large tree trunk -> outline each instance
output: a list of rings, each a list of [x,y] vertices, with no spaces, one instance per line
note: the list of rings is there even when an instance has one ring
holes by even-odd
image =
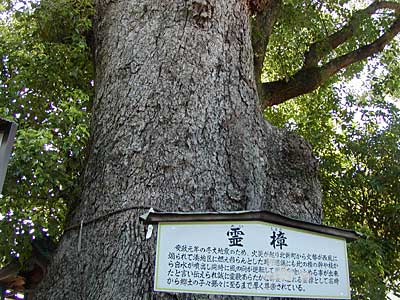
[[[84,179],[81,203],[74,213],[69,225],[105,216],[82,227],[81,246],[79,250],[79,226],[66,231],[50,266],[46,279],[33,299],[187,299],[191,296],[177,296],[153,292],[154,251],[155,237],[145,240],[145,226],[139,223],[138,218],[149,207],[165,211],[216,211],[264,209],[309,221],[321,222],[321,191],[316,175],[316,163],[307,144],[297,137],[272,127],[264,121],[258,105],[253,69],[253,57],[250,38],[249,13],[245,1],[231,0],[96,0],[96,96],[93,114],[90,156]]]

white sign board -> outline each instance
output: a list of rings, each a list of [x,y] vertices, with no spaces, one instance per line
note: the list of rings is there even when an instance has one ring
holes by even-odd
[[[159,223],[158,230],[155,281],[155,291],[190,293],[237,295],[279,297],[350,299],[350,292],[346,243],[344,239],[293,228],[286,227],[263,222],[229,222],[183,222]]]

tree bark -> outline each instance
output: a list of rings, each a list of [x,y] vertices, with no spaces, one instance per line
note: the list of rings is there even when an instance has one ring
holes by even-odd
[[[67,229],[50,266],[45,281],[31,298],[40,299],[239,299],[242,297],[178,295],[153,292],[153,278],[155,254],[155,234],[151,239],[145,240],[145,226],[137,220],[150,207],[165,211],[222,211],[262,209],[317,223],[321,221],[321,192],[317,177],[317,164],[307,143],[298,137],[273,127],[264,121],[259,107],[253,69],[253,54],[251,45],[248,4],[244,1],[230,0],[96,0],[96,95],[93,113],[90,155],[83,182],[83,190],[80,205],[75,209]],[[82,228],[73,225],[87,221]]]

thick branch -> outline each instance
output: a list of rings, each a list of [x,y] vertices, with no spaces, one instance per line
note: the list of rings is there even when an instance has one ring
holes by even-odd
[[[351,52],[347,54],[334,59],[325,65],[324,69],[331,75],[335,74],[342,69],[356,62],[360,61],[377,53],[381,52],[384,48],[400,31],[400,18],[398,18],[386,33],[385,33],[372,43],[364,46]]]
[[[398,13],[400,13],[400,7],[398,3],[383,1],[381,2],[374,2],[363,10],[356,12],[350,20],[348,24],[338,31],[329,36],[324,40],[315,42],[309,47],[309,51],[305,55],[304,68],[311,67],[315,67],[319,61],[333,50],[347,41],[353,36],[359,26],[360,22],[360,17],[364,15],[371,16],[379,10],[384,9],[389,9],[394,10]]]
[[[334,49],[345,42],[353,36],[357,28],[357,18],[353,17],[346,26],[337,32],[329,36],[325,40],[314,43],[310,46],[309,50],[305,55],[305,61],[302,69],[301,69],[289,79],[281,80],[267,83],[263,83],[262,102],[262,108],[279,104],[297,96],[309,93],[325,83],[330,78],[338,72],[348,66],[382,51],[387,44],[400,32],[400,18],[397,18],[389,29],[375,41],[371,43],[342,56],[336,58],[321,66],[317,64]],[[398,15],[400,12],[400,3],[382,1],[382,2],[377,1],[357,14],[366,14],[370,16],[381,9],[393,9]]]
[[[281,0],[258,0],[256,1],[251,1],[253,14],[251,21],[251,26],[252,34],[251,32],[252,43],[254,58],[254,73],[257,85],[258,92],[261,99],[262,97],[262,88],[261,77],[265,56],[266,50],[271,33],[274,25],[278,17],[280,9]]]
[[[297,96],[305,94],[310,92],[314,90],[324,83],[329,77],[325,74],[321,68],[315,67],[313,68],[303,69],[299,71],[292,77],[288,81],[284,79],[276,81],[263,84],[264,91],[263,91],[265,99],[262,103],[262,110],[269,106],[280,104],[284,102]]]

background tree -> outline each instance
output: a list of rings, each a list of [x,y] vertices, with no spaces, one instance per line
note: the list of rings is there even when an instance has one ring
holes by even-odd
[[[396,79],[397,62],[394,58],[398,52],[395,42],[370,66],[369,79],[373,93],[351,97],[339,83],[361,70],[366,62],[354,63],[383,49],[398,31],[396,17],[399,5],[395,2],[378,1],[355,13],[350,7],[333,1],[316,2],[298,1],[250,1],[255,75],[262,108],[317,89],[312,95],[302,97],[266,111],[266,116],[276,124],[301,134],[310,141],[321,164],[320,176],[325,196],[325,220],[330,224],[361,229],[368,234],[369,239],[354,245],[352,270],[354,294],[361,299],[381,299],[388,289],[395,288],[399,266],[398,248],[399,244],[398,222],[395,216],[399,209],[398,154],[398,112],[393,102],[398,94]],[[21,128],[10,170],[2,208],[3,221],[0,226],[6,240],[2,249],[5,258],[11,253],[23,255],[29,243],[27,232],[36,235],[44,228],[53,236],[60,236],[67,208],[76,208],[77,180],[82,169],[83,151],[87,136],[87,109],[91,95],[89,53],[86,41],[91,40],[88,30],[92,11],[90,4],[82,1],[42,1],[41,5],[24,12],[16,12],[12,22],[2,24],[3,69],[0,95],[5,100],[2,115],[17,118]],[[270,129],[270,145],[281,144],[270,152],[285,153],[284,157],[271,157],[266,160],[271,164],[289,159],[282,176],[293,173],[293,179],[279,183],[268,177],[268,194],[265,203],[253,199],[262,198],[244,190],[253,182],[236,176],[236,186],[227,194],[231,200],[237,199],[233,206],[221,203],[217,192],[195,188],[191,191],[192,199],[209,199],[207,204],[195,203],[186,208],[183,203],[174,203],[176,209],[208,208],[266,208],[289,214],[293,212],[279,210],[279,195],[271,196],[275,184],[288,192],[287,197],[295,206],[305,199],[304,188],[315,183],[299,183],[296,178],[305,171],[295,156],[290,156],[302,143],[292,136],[286,137]],[[194,11],[188,17],[201,30],[207,31],[214,14],[209,2],[196,1],[180,8]],[[235,143],[237,150],[251,153],[252,143],[258,143],[254,137],[243,133],[240,128],[254,121],[239,122],[235,125],[233,136],[242,136],[242,147]],[[135,72],[134,61],[127,61],[125,70],[118,61],[113,67],[120,76]],[[146,16],[152,6],[138,5],[131,14]],[[262,171],[254,172],[256,168],[247,166],[245,170],[261,181],[266,179]],[[172,104],[163,102],[147,104],[146,109],[153,111]],[[220,63],[216,69],[219,75],[234,72]],[[211,116],[218,119],[218,110],[209,104]],[[145,130],[138,121],[134,127],[139,133]],[[165,174],[174,169],[177,165],[165,165]],[[161,128],[171,130],[171,123],[167,120]],[[139,59],[149,52],[135,53],[135,59]],[[240,75],[240,84],[251,86],[246,80]],[[140,152],[141,145],[133,144],[129,147]],[[103,13],[103,6],[98,4],[97,17]],[[234,165],[232,170],[242,171],[244,166]],[[302,205],[303,218],[311,218]],[[46,164],[51,166],[52,174],[42,167]],[[175,151],[181,148],[178,137]],[[218,104],[229,112],[227,104]],[[344,73],[340,70],[352,63]],[[231,29],[227,40],[232,41]],[[239,30],[238,36],[247,35]],[[171,71],[171,76],[176,76],[177,72]],[[157,52],[148,56],[164,54]],[[177,198],[185,194],[182,190]],[[189,104],[184,101],[178,106]],[[296,184],[302,188],[293,189]]]
[[[63,225],[68,208],[75,200],[79,192],[78,181],[85,157],[85,148],[89,134],[88,127],[89,113],[92,94],[93,68],[85,38],[82,34],[90,28],[91,24],[88,18],[92,13],[89,8],[73,7],[71,2],[54,2],[42,3],[40,7],[34,3],[27,7],[17,3],[2,3],[3,7],[0,28],[0,53],[1,57],[0,90],[0,115],[18,122],[18,135],[15,143],[1,200],[0,211],[2,221],[0,225],[1,235],[0,259],[4,264],[17,255],[23,258],[30,254],[30,241],[33,236],[49,235],[57,239],[63,230]]]

